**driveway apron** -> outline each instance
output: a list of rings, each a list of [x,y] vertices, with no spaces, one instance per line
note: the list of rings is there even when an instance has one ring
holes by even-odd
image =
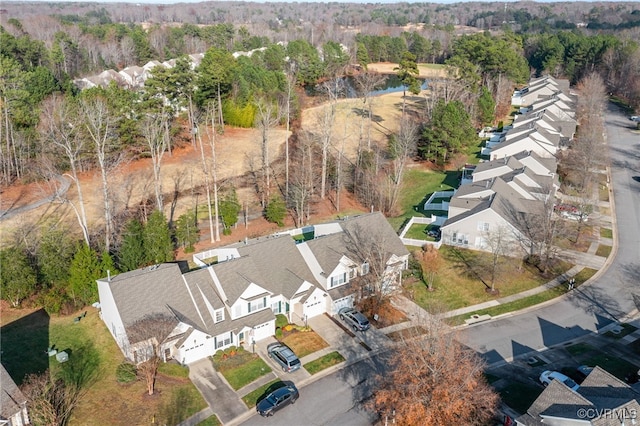
[[[189,364],[189,377],[217,416],[223,424],[229,422],[236,417],[246,412],[248,409],[235,392],[219,375],[215,370],[210,359],[206,358]]]

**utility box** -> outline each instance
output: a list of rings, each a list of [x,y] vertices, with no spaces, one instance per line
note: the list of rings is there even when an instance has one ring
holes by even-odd
[[[62,363],[68,361],[69,357],[68,353],[65,351],[61,351],[56,354],[56,360],[60,363]]]

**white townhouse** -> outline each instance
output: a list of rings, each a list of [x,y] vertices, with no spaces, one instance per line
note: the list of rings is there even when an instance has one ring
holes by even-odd
[[[101,317],[126,357],[135,362],[143,361],[150,348],[150,341],[131,342],[130,337],[140,321],[160,315],[173,321],[173,330],[166,335],[157,337],[164,359],[175,359],[184,365],[206,357],[222,349],[261,340],[275,334],[275,314],[285,314],[291,322],[298,321],[328,312],[333,313],[341,306],[353,306],[355,290],[350,284],[356,277],[369,274],[369,260],[357,254],[364,251],[354,250],[349,232],[357,232],[368,237],[357,241],[362,244],[384,242],[385,269],[381,279],[392,289],[399,281],[401,270],[407,267],[409,253],[381,213],[373,213],[318,226],[313,240],[298,243],[288,234],[274,235],[241,242],[210,251],[218,260],[213,264],[189,272],[184,262],[161,264],[97,280],[100,299]]]
[[[526,106],[530,105],[539,99],[555,95],[561,93],[570,94],[569,81],[565,79],[556,79],[550,76],[544,76],[539,78],[530,80],[527,86],[519,90],[515,90],[512,96],[512,106]]]
[[[491,149],[490,158],[492,160],[503,158],[517,154],[523,151],[532,151],[542,157],[554,157],[560,148],[560,143],[561,139],[559,134],[550,132],[534,124],[531,128],[517,129],[513,129],[509,131],[503,141],[496,145]]]

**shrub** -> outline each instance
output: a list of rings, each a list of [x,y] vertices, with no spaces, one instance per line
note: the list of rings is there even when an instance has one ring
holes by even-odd
[[[136,366],[132,364],[127,362],[122,362],[124,363],[119,364],[116,370],[116,376],[117,382],[122,383],[131,383],[137,379],[137,370]]]

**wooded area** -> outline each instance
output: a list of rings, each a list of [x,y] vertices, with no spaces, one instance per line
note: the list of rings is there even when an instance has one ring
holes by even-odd
[[[640,103],[640,80],[628,77],[640,74],[640,11],[635,3],[593,3],[587,14],[573,3],[525,4],[466,3],[462,5],[411,4],[359,5],[340,4],[206,3],[189,5],[39,4],[9,2],[2,5],[0,36],[0,89],[2,122],[0,134],[0,180],[3,185],[48,180],[64,174],[75,188],[78,197],[73,201],[60,194],[55,201],[72,205],[79,226],[54,221],[22,225],[3,236],[2,261],[2,297],[16,307],[33,296],[52,313],[95,302],[95,278],[173,259],[176,246],[191,250],[199,238],[197,209],[174,217],[173,194],[179,190],[205,194],[211,244],[219,240],[221,231],[229,234],[241,213],[246,215],[247,201],[237,199],[239,185],[254,189],[255,203],[269,221],[281,224],[288,213],[299,227],[310,221],[314,203],[329,198],[340,212],[340,194],[348,190],[363,204],[394,215],[408,161],[425,161],[442,168],[477,142],[476,129],[500,120],[511,112],[510,95],[533,75],[564,77],[591,94],[600,80],[599,92],[614,94],[636,108]],[[384,144],[372,143],[371,130],[374,119],[370,93],[388,78],[366,69],[371,62],[397,62],[396,71],[404,87],[401,119]],[[232,181],[220,179],[216,142],[227,126],[257,128],[261,134],[248,174]],[[152,171],[142,203],[117,207],[110,173],[121,164],[141,158],[151,158]],[[72,82],[79,77],[174,58],[171,67],[157,65],[141,89],[115,85],[80,90]],[[177,182],[167,189],[162,164],[175,148],[191,144],[200,154],[204,184]],[[355,154],[350,156],[335,131],[337,106],[350,92],[361,98],[364,120]],[[445,65],[449,78],[432,79],[419,108],[405,106],[407,96],[421,96],[417,68],[419,61]],[[80,176],[89,173],[99,174],[103,218],[87,217]],[[593,141],[576,149],[584,154],[573,156],[575,171],[598,160],[587,155],[602,125],[588,119],[579,136]],[[318,129],[301,128],[301,111],[311,105],[322,105],[317,112]],[[287,129],[284,153],[269,150],[273,128]],[[590,188],[589,176],[575,172],[570,177],[577,188]],[[185,54],[205,53],[197,67]],[[586,118],[602,102],[581,106]]]

